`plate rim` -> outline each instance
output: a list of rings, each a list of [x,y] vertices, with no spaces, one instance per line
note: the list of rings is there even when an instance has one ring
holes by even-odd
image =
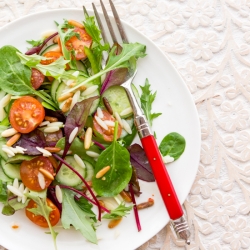
[[[124,24],[137,33],[154,46],[154,47],[168,62],[170,64],[176,75],[178,75],[179,79],[182,83],[182,87],[184,87],[189,94],[189,97],[192,101],[192,105],[196,115],[196,122],[198,127],[200,128],[200,121],[199,116],[194,100],[192,99],[192,95],[189,90],[183,78],[175,66],[172,62],[163,51],[159,48],[157,44],[141,32],[126,21],[121,18],[122,23]],[[4,29],[8,29],[10,25],[11,26],[16,24],[17,23],[21,20],[27,19],[37,16],[35,15],[39,15],[47,13],[59,12],[68,11],[75,11],[79,12],[83,10],[76,8],[61,8],[59,9],[53,9],[38,11],[20,17],[8,23],[1,27],[0,26],[0,31],[1,33]],[[192,179],[190,187],[189,187],[185,193],[186,193],[180,201],[182,205],[187,198],[189,194],[196,177],[197,174],[200,161],[200,152],[197,158],[197,160],[195,174]],[[201,148],[201,132],[199,129],[199,137],[198,146],[200,150]],[[168,218],[168,221],[160,228],[158,232],[155,233],[155,236],[161,230],[168,224],[170,220]],[[3,246],[8,248],[8,244],[10,246],[5,240],[2,239],[0,240],[4,243],[0,243],[5,245]],[[93,11],[94,10],[87,9],[92,15]],[[150,238],[141,243],[143,244],[151,239],[152,238]],[[109,14],[109,15],[113,21],[114,17]],[[98,11],[99,15],[103,15],[103,14]],[[137,247],[137,248],[142,245],[141,244],[135,247]],[[152,237],[154,236],[153,234]]]

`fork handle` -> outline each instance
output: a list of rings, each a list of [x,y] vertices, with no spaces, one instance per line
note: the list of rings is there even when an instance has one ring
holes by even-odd
[[[157,183],[159,189],[163,200],[168,212],[171,219],[174,220],[179,219],[183,214],[182,206],[181,205],[179,201],[175,191],[173,185],[166,168],[163,162],[162,157],[159,151],[157,144],[153,135],[149,135],[141,139],[141,142],[150,164]]]

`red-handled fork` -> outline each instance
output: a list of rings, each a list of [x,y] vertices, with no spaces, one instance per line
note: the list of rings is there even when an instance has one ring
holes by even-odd
[[[189,228],[186,220],[184,214],[182,207],[179,201],[172,183],[166,168],[164,164],[156,142],[147,120],[143,112],[138,104],[131,87],[131,84],[135,76],[137,71],[135,70],[132,76],[130,76],[128,80],[122,84],[126,91],[132,107],[133,108],[135,124],[142,144],[150,164],[160,192],[168,213],[171,220],[171,224],[178,238],[185,240],[187,244],[190,244],[190,239],[189,241],[190,233]],[[120,34],[122,39],[124,43],[128,43],[128,40],[116,10],[111,0],[109,0],[112,11]],[[111,23],[105,8],[101,0],[100,0],[105,19],[110,33],[112,38],[113,42],[117,42]],[[100,29],[105,38],[105,33],[102,27],[101,21],[97,11],[93,4],[94,11]]]

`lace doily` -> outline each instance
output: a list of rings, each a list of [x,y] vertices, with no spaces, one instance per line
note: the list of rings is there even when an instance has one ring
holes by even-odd
[[[184,205],[188,216],[188,221],[192,231],[191,245],[187,246],[175,240],[168,225],[154,237],[142,246],[138,250],[199,249],[218,250],[239,249],[250,249],[250,220],[249,216],[250,208],[250,132],[249,128],[250,72],[250,0],[124,0],[113,0],[118,10],[120,17],[128,22],[155,42],[165,53],[182,75],[191,92],[200,117],[202,137],[201,159],[199,168],[194,184]],[[49,9],[60,8],[85,7],[91,9],[91,2],[95,2],[96,6],[100,8],[99,0],[0,0],[0,26],[27,14]],[[103,1],[108,7],[108,0]]]

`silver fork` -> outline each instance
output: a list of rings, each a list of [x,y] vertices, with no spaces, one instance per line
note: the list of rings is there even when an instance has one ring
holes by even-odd
[[[132,91],[131,84],[137,72],[136,68],[128,77],[126,81],[120,85],[126,90],[127,94],[134,113],[134,122],[144,149],[154,174],[158,187],[171,220],[171,225],[178,238],[184,240],[189,246],[190,242],[189,238],[190,236],[190,231],[183,211],[176,194],[170,178],[168,174],[167,170],[164,164],[153,134],[150,129],[149,124]],[[110,5],[123,43],[128,43],[128,39],[124,30],[123,26],[121,22],[118,14],[112,1],[109,0]],[[111,37],[114,44],[118,42],[113,27],[102,0],[100,0],[101,5],[103,12]],[[105,43],[108,42],[106,34],[104,29],[99,15],[94,4],[92,4],[97,22],[101,31],[102,36]]]

